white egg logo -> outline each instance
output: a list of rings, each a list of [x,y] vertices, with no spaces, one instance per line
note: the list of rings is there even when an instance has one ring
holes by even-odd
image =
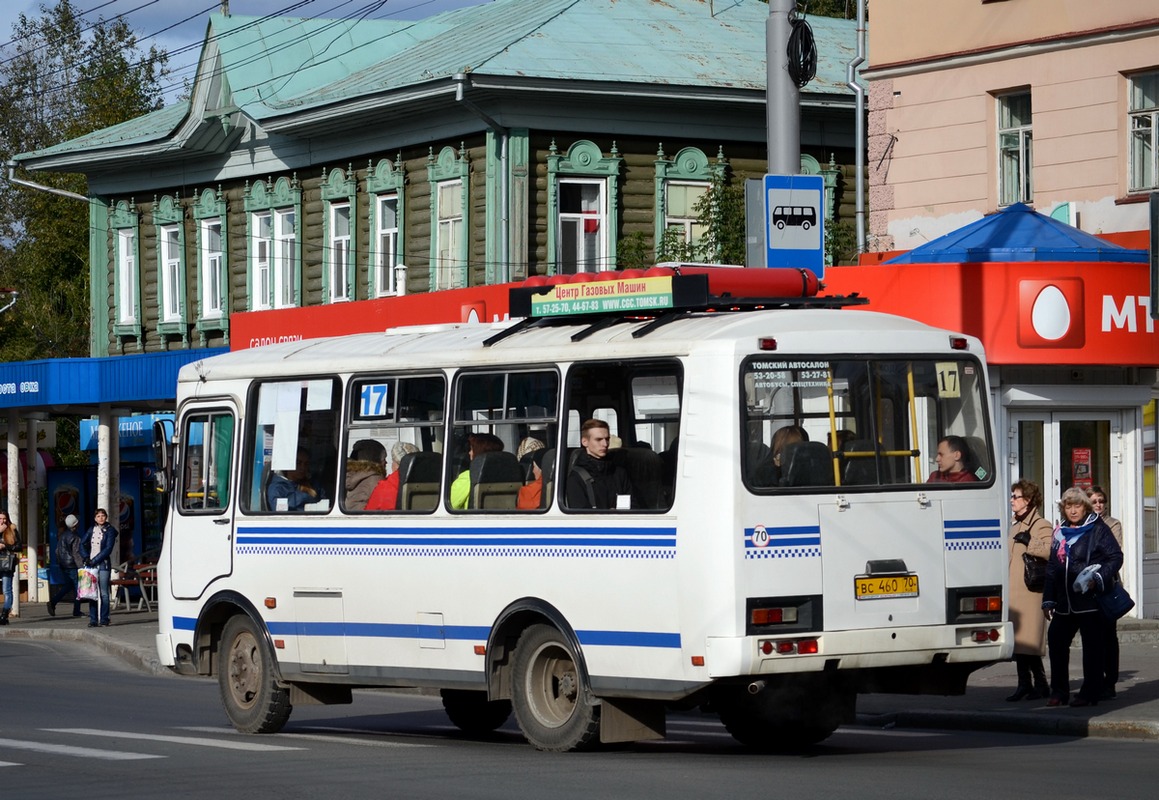
[[[1042,338],[1049,341],[1055,341],[1065,336],[1071,325],[1071,311],[1063,292],[1056,286],[1048,285],[1039,293],[1034,302],[1031,313],[1031,319],[1034,331]]]

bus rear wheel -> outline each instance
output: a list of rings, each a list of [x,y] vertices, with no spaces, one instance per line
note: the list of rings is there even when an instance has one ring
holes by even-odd
[[[238,731],[244,733],[273,733],[282,729],[292,710],[288,689],[279,687],[274,680],[273,659],[256,624],[246,615],[240,614],[231,618],[224,627],[218,674],[220,692],[227,717]]]
[[[502,726],[510,716],[512,708],[509,700],[488,701],[486,692],[444,689],[440,692],[444,708],[451,722],[460,730],[469,735],[482,735],[492,732]]]
[[[526,739],[538,749],[546,751],[569,751],[590,747],[598,740],[600,708],[592,702],[578,660],[570,645],[559,631],[549,625],[536,625],[527,629],[520,638],[514,655],[513,676],[513,707],[519,725]]]

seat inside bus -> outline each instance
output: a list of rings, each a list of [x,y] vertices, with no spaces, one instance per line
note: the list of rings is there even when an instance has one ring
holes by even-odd
[[[663,497],[663,483],[664,465],[661,456],[650,448],[642,447],[628,447],[609,450],[607,456],[610,461],[626,471],[632,487],[632,508],[647,509],[657,509],[668,506]]]
[[[506,451],[496,451],[477,454],[470,463],[470,474],[471,488],[467,507],[479,510],[515,509],[519,490],[523,484],[523,471],[515,455]]]
[[[813,486],[831,486],[835,484],[833,454],[825,443],[818,441],[801,441],[786,445],[782,461],[787,466],[782,484],[786,486],[802,487]]]
[[[398,510],[431,510],[437,507],[439,500],[439,482],[442,463],[441,457],[436,453],[421,451],[405,454],[399,465],[399,492],[397,506]]]

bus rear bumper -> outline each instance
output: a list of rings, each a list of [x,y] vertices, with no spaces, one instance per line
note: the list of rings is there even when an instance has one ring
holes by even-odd
[[[894,669],[905,671],[915,667],[951,665],[968,665],[967,673],[981,666],[1010,658],[1013,648],[1013,636],[1011,622],[977,625],[934,626],[735,637],[712,637],[708,639],[706,665],[712,678],[826,671],[865,670],[875,674]]]

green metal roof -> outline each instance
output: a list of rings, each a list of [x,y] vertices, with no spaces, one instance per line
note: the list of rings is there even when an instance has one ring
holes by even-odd
[[[377,96],[446,83],[454,74],[546,81],[593,81],[610,85],[609,93],[631,94],[633,86],[765,92],[765,33],[768,5],[758,0],[495,0],[486,4],[450,11],[421,21],[345,20],[211,16],[196,82],[207,81],[219,62],[234,105],[257,124],[343,103],[377,103]],[[175,139],[192,112],[199,120],[204,110],[185,101],[118,125],[16,158],[31,161],[86,152],[165,144],[172,157]],[[801,94],[851,97],[845,83],[846,65],[855,55],[856,22],[822,17],[810,17],[818,52],[817,76]]]

